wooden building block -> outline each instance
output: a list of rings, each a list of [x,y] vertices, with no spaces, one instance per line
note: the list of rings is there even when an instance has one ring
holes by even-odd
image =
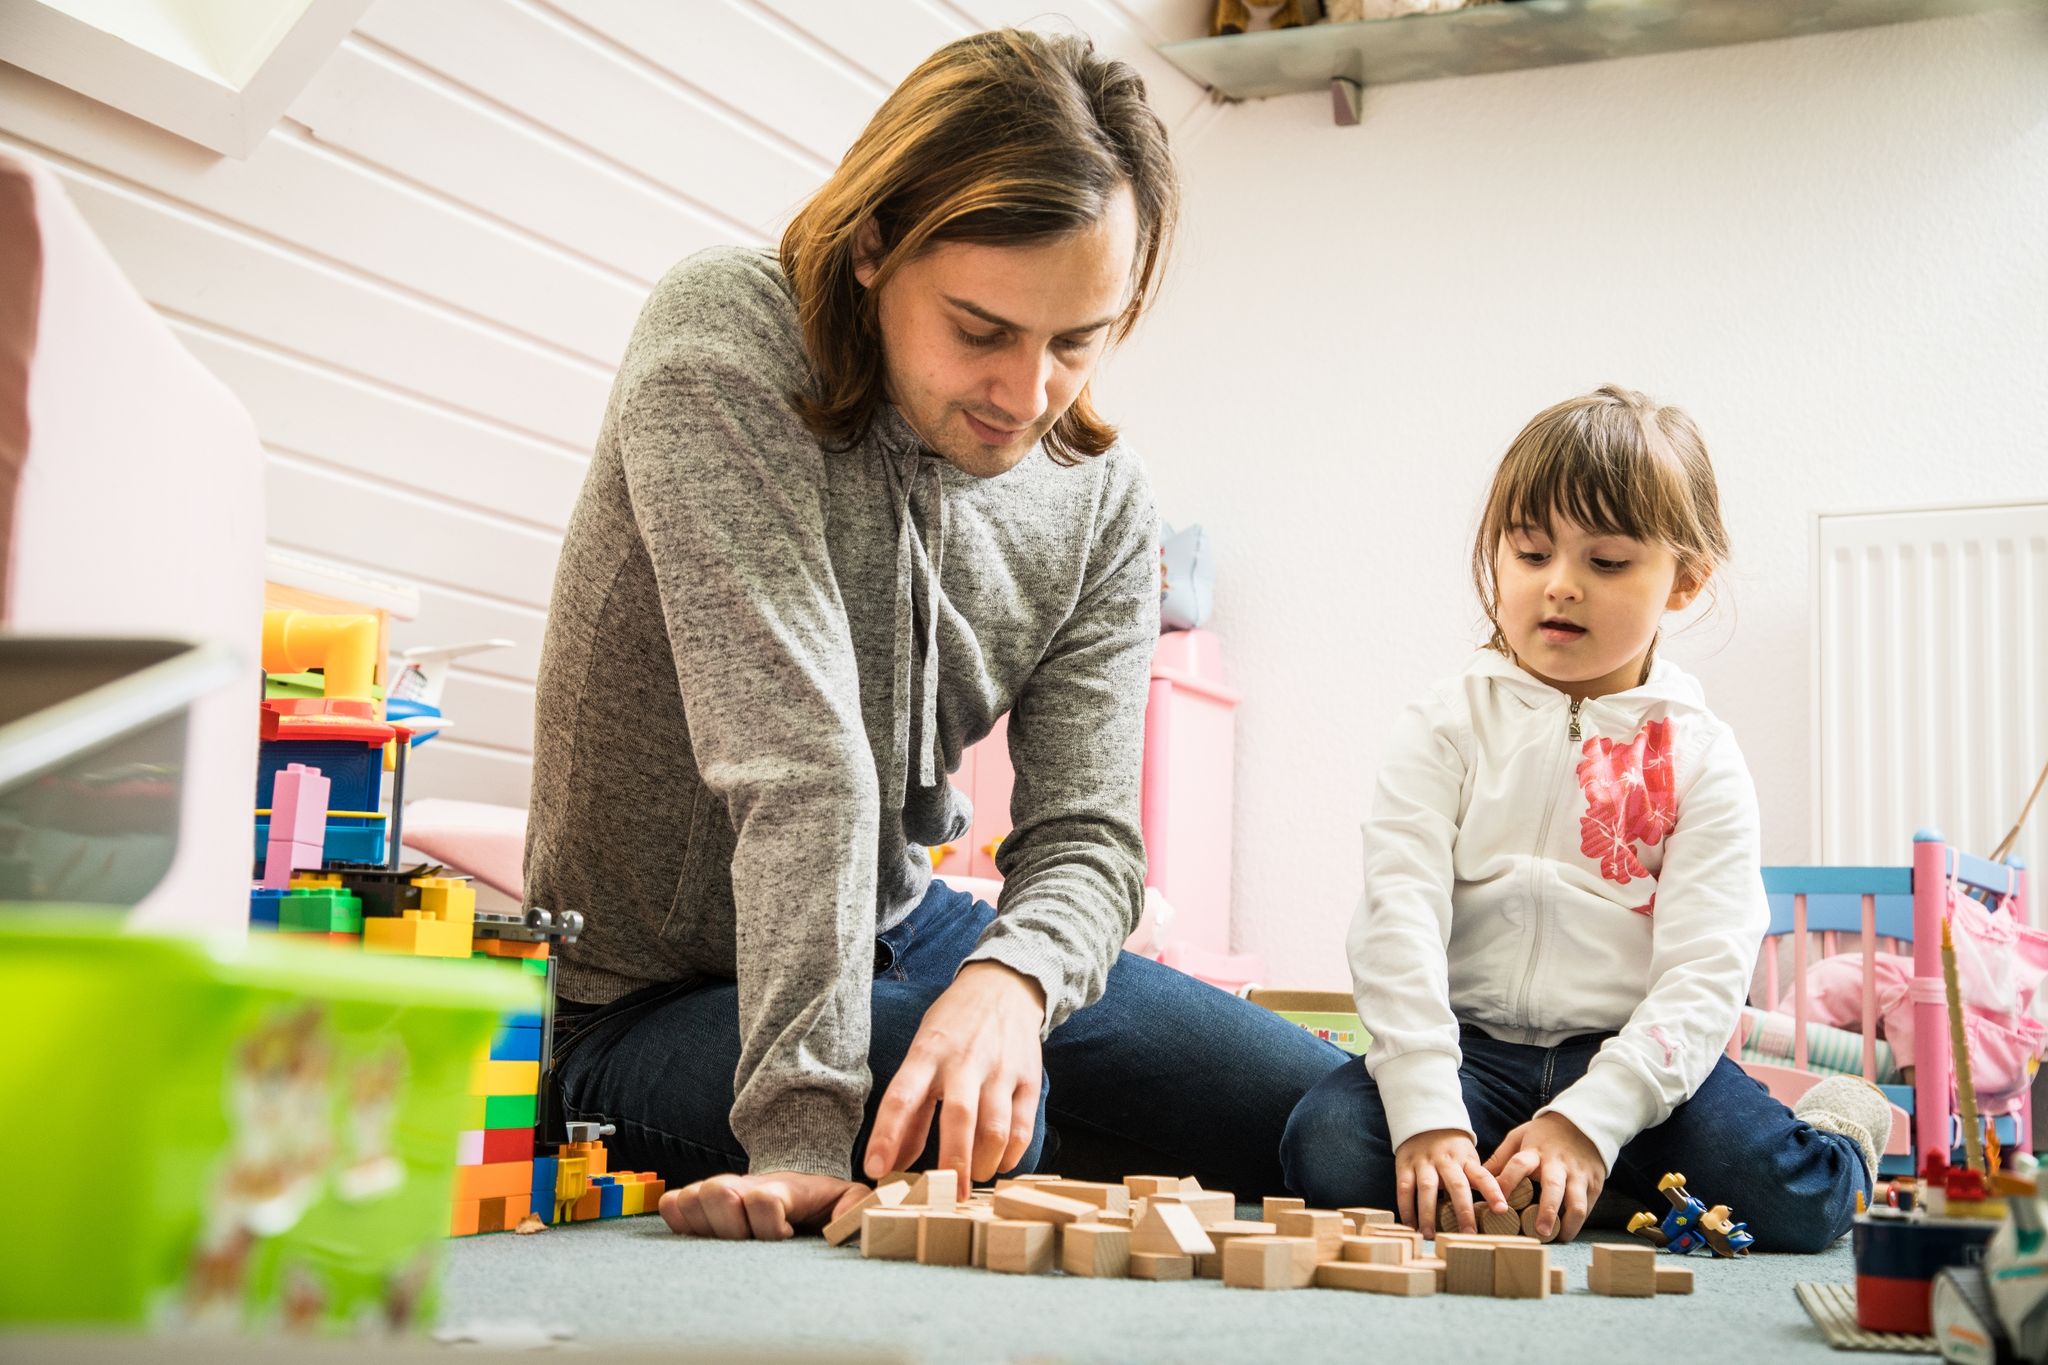
[[[998,1219],[1061,1224],[1094,1220],[1100,1212],[1096,1205],[1021,1186],[1013,1186],[1007,1189],[999,1189],[991,1202]]]
[[[1129,1274],[1130,1236],[1128,1230],[1105,1227],[1098,1224],[1076,1223],[1063,1228],[1060,1235],[1060,1266],[1067,1274],[1090,1277],[1121,1278]]]
[[[919,1236],[918,1224],[923,1215],[921,1209],[872,1207],[864,1212],[861,1232],[862,1256],[867,1259],[915,1261],[917,1255]]]
[[[1217,1247],[1191,1211],[1176,1202],[1160,1199],[1147,1199],[1145,1212],[1132,1231],[1131,1252],[1195,1256],[1214,1253]]]
[[[1658,1252],[1649,1246],[1631,1246],[1608,1243],[1594,1243],[1587,1284],[1594,1293],[1612,1297],[1653,1297],[1656,1291],[1656,1263]]]
[[[1316,1245],[1311,1239],[1272,1237],[1243,1237],[1232,1239],[1223,1251],[1223,1278],[1226,1285],[1242,1288],[1265,1289],[1287,1289],[1306,1288],[1313,1284],[1316,1268]]]
[[[1270,1222],[1276,1221],[1279,1213],[1307,1208],[1304,1200],[1300,1198],[1268,1196],[1263,1199],[1262,1208],[1262,1220]]]
[[[1047,1222],[998,1218],[986,1224],[986,1269],[998,1273],[1034,1275],[1048,1272],[1053,1267],[1055,1251],[1055,1225]]]
[[[1548,1297],[1550,1286],[1548,1255],[1546,1247],[1516,1245],[1493,1248],[1494,1279],[1493,1294],[1496,1298],[1539,1299]]]
[[[907,1182],[884,1185],[870,1191],[850,1209],[828,1224],[824,1232],[824,1238],[827,1244],[835,1247],[843,1244],[862,1230],[863,1215],[872,1207],[893,1208],[903,1203],[911,1188]]]
[[[1476,1233],[1440,1233],[1435,1240],[1438,1248],[1456,1245],[1466,1245],[1494,1247],[1520,1245],[1541,1245],[1535,1238],[1518,1235],[1496,1235]]]
[[[1098,1182],[1055,1181],[1047,1182],[1040,1187],[1044,1192],[1093,1204],[1104,1213],[1127,1215],[1130,1207],[1130,1194],[1125,1186]]]
[[[1476,1209],[1478,1228],[1481,1234],[1492,1236],[1517,1236],[1523,1232],[1520,1213],[1511,1209],[1504,1212],[1481,1206]]]
[[[1148,1202],[1173,1202],[1189,1209],[1203,1226],[1236,1220],[1236,1197],[1226,1192],[1178,1191],[1149,1197]]]
[[[1525,1209],[1535,1202],[1536,1191],[1532,1181],[1524,1177],[1511,1191],[1506,1192],[1506,1199],[1511,1209],[1518,1211]]]
[[[1376,1237],[1347,1236],[1341,1240],[1341,1259],[1347,1262],[1395,1265],[1403,1264],[1410,1259],[1408,1243],[1403,1239]]]
[[[1435,1226],[1438,1232],[1457,1232],[1459,1227],[1454,1205],[1447,1199],[1440,1199],[1438,1205],[1435,1218]]]
[[[1654,1272],[1654,1287],[1656,1294],[1692,1294],[1694,1289],[1694,1271],[1690,1267],[1671,1265],[1658,1265]]]
[[[1520,1225],[1520,1231],[1523,1236],[1537,1237],[1536,1227],[1540,1210],[1538,1206],[1532,1204],[1522,1209],[1519,1215]]]
[[[1128,1277],[1134,1279],[1164,1281],[1188,1280],[1192,1278],[1195,1258],[1188,1256],[1159,1253],[1131,1252],[1128,1259]]]
[[[1282,1212],[1274,1221],[1278,1235],[1284,1237],[1305,1237],[1317,1242],[1317,1261],[1341,1259],[1343,1238],[1348,1225],[1341,1215],[1333,1211],[1303,1209]]]
[[[1426,1269],[1433,1275],[1438,1292],[1445,1292],[1447,1284],[1447,1264],[1439,1257],[1412,1258],[1407,1264],[1412,1267]]]
[[[1275,1234],[1275,1225],[1269,1222],[1245,1221],[1234,1221],[1213,1225],[1204,1229],[1217,1249],[1212,1253],[1195,1256],[1195,1273],[1198,1278],[1222,1279],[1222,1254],[1231,1240],[1247,1236],[1271,1236]]]
[[[1549,1271],[1550,1281],[1550,1293],[1563,1295],[1568,1289],[1568,1281],[1566,1269],[1561,1266],[1552,1266]]]
[[[910,1202],[922,1204],[927,1207],[951,1211],[956,1207],[959,1201],[958,1179],[957,1172],[949,1169],[924,1172],[913,1192]]]
[[[1435,1271],[1411,1265],[1388,1265],[1349,1261],[1324,1263],[1316,1267],[1314,1281],[1317,1287],[1343,1289],[1408,1297],[1426,1296],[1437,1292]]]
[[[1178,1192],[1181,1187],[1180,1178],[1161,1176],[1126,1176],[1123,1182],[1132,1199],[1150,1198],[1153,1194]]]
[[[1121,1228],[1128,1231],[1135,1226],[1135,1219],[1128,1213],[1099,1213],[1094,1222],[1101,1226]]]
[[[919,1220],[916,1258],[919,1264],[941,1266],[970,1266],[972,1262],[973,1232],[976,1220],[969,1215],[948,1209],[926,1209]]]
[[[1231,1220],[1205,1226],[1204,1230],[1214,1239],[1220,1237],[1255,1235],[1277,1236],[1277,1225],[1269,1221],[1243,1220]]]
[[[1445,1288],[1448,1293],[1455,1295],[1492,1296],[1494,1284],[1493,1247],[1461,1244],[1445,1248],[1442,1254],[1446,1264]]]
[[[1394,1225],[1398,1222],[1394,1211],[1361,1206],[1350,1206],[1337,1211],[1349,1220],[1357,1231],[1363,1233],[1368,1226]]]

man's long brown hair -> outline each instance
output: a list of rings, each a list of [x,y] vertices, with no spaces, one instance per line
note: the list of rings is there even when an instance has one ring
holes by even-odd
[[[1130,185],[1136,204],[1139,238],[1130,300],[1111,328],[1112,344],[1128,334],[1156,290],[1178,214],[1179,192],[1164,126],[1146,103],[1143,81],[1128,64],[1098,56],[1085,38],[1004,29],[957,40],[929,57],[887,98],[826,184],[805,205],[782,235],[780,260],[794,290],[815,387],[791,398],[811,429],[829,449],[846,449],[865,438],[885,397],[885,366],[873,295],[901,266],[941,241],[1030,246],[1092,226],[1122,185]],[[1049,456],[1063,464],[1100,454],[1113,444],[1117,431],[1094,412],[1086,387],[1043,438]],[[881,248],[868,288],[856,278],[860,237],[870,223]]]

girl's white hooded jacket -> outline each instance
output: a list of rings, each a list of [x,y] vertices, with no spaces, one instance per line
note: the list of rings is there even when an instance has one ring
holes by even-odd
[[[1364,827],[1366,886],[1348,942],[1358,1010],[1371,1039],[1366,1062],[1381,1094],[1393,1144],[1434,1129],[1473,1130],[1460,1090],[1460,1021],[1503,1041],[1549,1047],[1575,1035],[1614,1030],[1582,1077],[1536,1113],[1560,1112],[1593,1141],[1610,1171],[1619,1150],[1638,1133],[1663,1121],[1703,1083],[1734,1031],[1769,916],[1760,871],[1755,788],[1730,730],[1707,709],[1697,681],[1661,659],[1641,687],[1577,703],[1492,650],[1480,650],[1466,669],[1405,710],[1380,766],[1372,814]]]

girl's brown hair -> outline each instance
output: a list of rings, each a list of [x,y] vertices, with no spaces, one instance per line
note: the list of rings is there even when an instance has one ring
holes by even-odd
[[[929,57],[887,98],[826,184],[802,208],[782,236],[781,262],[795,295],[815,387],[791,398],[807,425],[829,448],[846,449],[865,437],[886,397],[884,359],[873,300],[876,291],[903,265],[940,241],[1024,246],[1057,238],[1095,224],[1120,186],[1130,185],[1136,203],[1139,239],[1130,300],[1112,327],[1112,343],[1126,336],[1149,302],[1165,262],[1178,211],[1179,191],[1163,124],[1146,103],[1143,82],[1130,65],[1098,56],[1086,38],[1005,29],[957,40]],[[1093,411],[1086,387],[1043,438],[1048,455],[1063,464],[1103,453],[1115,440],[1116,430]],[[881,247],[868,288],[856,278],[860,238],[871,223]]]
[[[1497,550],[1506,531],[1526,525],[1551,535],[1553,517],[1560,514],[1592,533],[1624,536],[1667,547],[1677,558],[1677,583],[1704,584],[1731,554],[1721,517],[1714,471],[1698,429],[1686,413],[1633,390],[1608,384],[1592,393],[1557,404],[1534,417],[1511,444],[1494,475],[1472,550],[1473,583],[1492,629],[1488,646],[1505,655],[1509,650],[1498,620]]]

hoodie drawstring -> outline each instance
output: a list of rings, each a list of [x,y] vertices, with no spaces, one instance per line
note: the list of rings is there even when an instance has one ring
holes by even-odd
[[[928,788],[938,782],[937,702],[938,690],[938,610],[946,515],[941,460],[912,452],[900,460],[891,457],[885,462],[898,532],[895,596],[899,606],[894,645],[894,718],[891,809],[901,809],[907,794],[909,763],[910,692],[916,686],[921,736],[917,785]],[[930,466],[931,477],[925,484],[925,519],[933,540],[928,550],[911,514],[922,466]],[[921,677],[913,680],[914,626],[920,588],[925,628]],[[915,571],[922,559],[922,575]]]

